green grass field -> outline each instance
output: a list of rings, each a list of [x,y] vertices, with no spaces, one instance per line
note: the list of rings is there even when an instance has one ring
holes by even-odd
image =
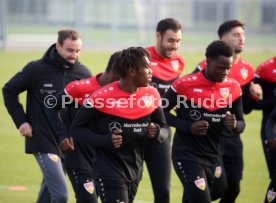
[[[24,139],[20,136],[13,123],[4,106],[2,95],[0,98],[0,111],[1,115],[0,124],[0,134],[1,138],[0,149],[0,203],[13,203],[17,202],[24,203],[28,203],[35,202],[40,185],[41,177],[41,173],[33,156],[24,154]],[[265,192],[269,182],[267,169],[265,163],[259,135],[260,127],[261,113],[256,111],[245,117],[247,126],[245,131],[242,136],[244,147],[244,176],[241,185],[241,192],[236,203],[256,203],[263,202],[265,196]],[[28,61],[41,57],[42,52],[0,52],[0,84],[1,88],[7,80],[23,67]],[[104,69],[111,52],[93,53],[84,51],[81,56],[81,61],[90,68],[94,74]],[[149,178],[145,167],[145,172],[136,197],[136,203],[149,202],[153,202],[153,197]],[[185,59],[186,63],[184,74],[192,71],[198,62],[204,58],[203,53],[181,53]],[[171,203],[181,202],[182,194],[183,189],[173,170],[171,185]],[[275,55],[276,53],[267,52],[265,53],[248,53],[243,55],[245,59],[251,62],[255,67],[263,61]],[[28,188],[24,191],[13,191],[7,188],[10,186],[23,186]],[[70,185],[70,203],[74,203],[74,195]],[[24,104],[24,93],[20,98]]]

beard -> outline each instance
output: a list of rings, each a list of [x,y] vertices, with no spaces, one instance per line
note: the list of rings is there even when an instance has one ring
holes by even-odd
[[[236,49],[234,50],[235,54],[238,54],[242,52],[244,50],[240,49]]]

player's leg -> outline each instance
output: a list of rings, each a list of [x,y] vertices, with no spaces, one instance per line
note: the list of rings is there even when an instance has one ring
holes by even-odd
[[[271,163],[268,165],[272,166],[270,167],[271,173],[271,180],[266,193],[265,200],[264,202],[267,203],[276,203],[276,190],[275,192],[276,184],[276,150],[274,149],[275,150],[270,150],[270,157],[269,161]]]
[[[185,162],[178,160],[173,160],[173,165],[176,172],[184,188],[184,197],[182,202],[193,203],[211,203],[210,188],[213,183],[214,171],[214,167],[209,167],[201,165],[197,163],[191,162]]]
[[[227,188],[227,181],[226,174],[224,169],[222,157],[220,155],[218,164],[216,165],[214,177],[214,184],[212,185],[211,196],[212,201],[216,200],[220,198],[224,195]]]
[[[159,143],[154,140],[149,140],[146,142],[145,149],[145,160],[151,181],[154,194],[154,202],[157,203],[169,203],[170,201],[170,189],[171,167],[171,133],[164,143]]]
[[[139,183],[140,182],[136,181],[132,183],[129,183],[129,193],[128,191],[129,199],[129,203],[133,203],[136,195],[137,193]]]
[[[70,168],[66,169],[68,176],[70,180],[75,193],[76,202],[79,203],[97,203],[96,187],[95,186],[93,177],[92,172],[84,170],[76,169],[68,169]]]
[[[96,180],[97,192],[98,192],[102,203],[115,203],[120,202],[129,203],[129,185],[126,183],[119,180],[111,180],[107,179],[99,178],[97,179]]]
[[[265,157],[266,162],[268,169],[269,173],[269,177],[271,178],[273,174],[272,175],[273,171],[272,169],[273,167],[271,166],[271,162],[268,160],[272,159],[270,158],[271,154],[270,156],[270,150],[268,149],[266,136],[265,133],[265,129],[263,124],[262,123],[261,132],[261,137],[262,145]]]
[[[51,196],[47,187],[45,180],[43,178],[40,189],[36,203],[47,203],[51,202]]]
[[[240,182],[242,178],[243,168],[243,147],[242,142],[239,135],[234,137],[228,138],[227,137],[227,141],[224,147],[223,162],[227,178],[227,184],[228,186],[226,191],[220,202],[223,203],[234,203],[237,197],[240,192]]]
[[[51,203],[66,203],[68,199],[68,190],[65,176],[62,165],[61,160],[58,156],[54,154],[44,153],[36,153],[34,155],[38,163],[43,174],[43,178],[44,180],[48,190],[51,196]]]

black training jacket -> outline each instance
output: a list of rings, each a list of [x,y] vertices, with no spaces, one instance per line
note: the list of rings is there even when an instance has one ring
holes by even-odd
[[[55,97],[58,92],[62,91],[67,84],[72,81],[81,79],[91,77],[90,71],[83,65],[78,62],[74,64],[70,64],[60,56],[57,52],[55,43],[46,52],[42,58],[38,60],[29,63],[6,83],[2,89],[5,105],[17,128],[19,128],[22,123],[29,122],[33,129],[33,138],[26,138],[25,143],[25,153],[35,153],[39,152],[44,153],[52,153],[62,155],[62,154],[59,148],[57,136],[53,129],[51,121],[46,111],[49,105],[51,108],[55,106]],[[22,105],[19,101],[18,95],[23,91],[27,91],[26,111],[25,112]]]

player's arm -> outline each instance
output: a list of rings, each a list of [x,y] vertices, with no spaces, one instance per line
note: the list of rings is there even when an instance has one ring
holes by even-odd
[[[274,99],[266,100],[262,99],[255,103],[252,107],[254,109],[258,110],[271,109],[273,108],[275,103],[276,103],[276,98]],[[262,89],[263,90],[267,89],[266,82],[261,79],[257,77],[254,78],[254,83],[260,85]]]
[[[80,108],[75,117],[71,126],[70,131],[70,135],[74,138],[72,139],[77,140],[83,143],[90,144],[95,146],[106,147],[111,147],[112,145],[112,134],[105,134],[107,135],[97,133],[91,130],[90,128],[91,124],[95,123],[99,118],[103,116],[101,112],[90,106],[89,109],[85,104],[84,106]]]
[[[179,118],[178,117],[171,113],[171,111],[177,104],[178,99],[177,101],[178,94],[171,88],[169,88],[169,89],[165,94],[162,100],[162,104],[164,112],[165,117],[167,122],[167,124],[180,130],[189,133],[191,133],[191,129],[192,123],[189,121],[184,120]]]
[[[244,114],[249,114],[253,109],[254,105],[256,105],[258,101],[260,101],[261,98],[262,97],[251,93],[253,90],[251,91],[252,88],[257,86],[259,90],[259,88],[261,88],[259,84],[256,84],[252,81],[246,84],[242,87],[243,91],[242,97],[243,105],[243,110]]]
[[[235,100],[232,104],[232,107],[229,108],[230,113],[234,118],[235,125],[233,126],[232,127],[232,128],[235,132],[239,134],[243,132],[245,128],[245,121],[243,115],[242,97],[241,96]]]
[[[19,101],[19,94],[24,91],[30,89],[32,84],[33,73],[31,64],[29,64],[26,66],[6,83],[2,89],[3,99],[4,99],[4,103],[17,128],[18,128],[21,135],[28,137],[32,137],[32,127],[29,123],[28,119],[22,105]]]
[[[156,138],[158,142],[162,143],[167,139],[169,134],[167,124],[166,126],[166,122],[163,110],[161,107],[158,107],[152,114],[151,118],[151,122],[148,130],[151,130],[151,126],[152,127],[156,128],[153,130],[154,132],[153,134],[155,138]],[[155,127],[153,126],[151,125],[155,125]]]

